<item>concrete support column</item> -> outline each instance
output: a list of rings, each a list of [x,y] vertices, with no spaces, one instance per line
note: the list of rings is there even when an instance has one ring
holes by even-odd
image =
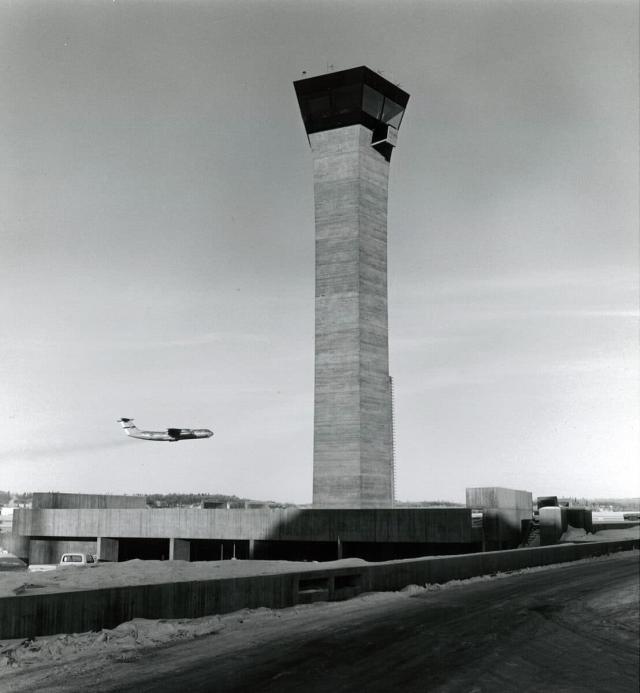
[[[12,533],[10,534],[3,534],[0,538],[0,545],[21,559],[28,561],[30,553],[30,538],[16,533]]]
[[[588,509],[584,509],[584,528],[587,533],[594,533],[592,514],[592,510]]]
[[[190,561],[190,541],[176,538],[170,538],[169,555],[169,560],[181,560]]]
[[[248,543],[249,545],[249,559],[253,561],[255,554],[255,541],[254,539],[250,539]]]
[[[343,556],[343,550],[342,543],[339,536],[338,536],[337,541],[337,560],[341,560]]]
[[[117,539],[102,537],[97,537],[97,555],[99,561],[106,561],[117,562],[118,560],[119,546],[119,540]]]

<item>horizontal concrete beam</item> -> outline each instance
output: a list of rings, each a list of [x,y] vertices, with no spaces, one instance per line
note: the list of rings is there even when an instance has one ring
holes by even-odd
[[[202,581],[180,582],[61,593],[25,595],[0,599],[0,638],[21,638],[110,628],[134,618],[164,619],[197,617],[259,607],[280,608],[318,599],[342,599],[351,597],[360,592],[398,590],[410,584],[443,583],[453,579],[463,579],[486,574],[577,560],[640,547],[640,540],[562,545],[446,557],[431,557],[346,568],[300,571],[284,574]]]
[[[83,508],[87,509],[122,508],[146,508],[146,496],[133,496],[98,494],[79,494],[55,492],[34,492],[32,502],[32,509],[72,509]]]
[[[14,531],[23,536],[42,537],[83,537],[213,539],[289,541],[321,541],[368,542],[457,543],[469,543],[479,540],[476,532],[472,531],[471,510],[467,508],[384,509],[210,509],[172,508],[168,509],[70,509],[15,510],[14,515]]]

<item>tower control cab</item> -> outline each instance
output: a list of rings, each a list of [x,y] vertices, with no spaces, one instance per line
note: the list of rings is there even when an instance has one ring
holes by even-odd
[[[389,161],[393,150],[396,145],[398,132],[410,95],[377,73],[365,66],[355,68],[304,79],[293,82],[307,134],[360,124],[372,131],[372,146]]]

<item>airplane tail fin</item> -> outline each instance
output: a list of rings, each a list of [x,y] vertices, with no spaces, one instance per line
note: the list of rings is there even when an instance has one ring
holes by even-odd
[[[121,423],[122,428],[126,431],[127,435],[129,435],[133,432],[138,430],[134,424],[132,419],[123,417],[117,420],[118,423]]]

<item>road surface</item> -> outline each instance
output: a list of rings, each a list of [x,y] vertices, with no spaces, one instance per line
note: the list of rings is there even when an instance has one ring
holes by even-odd
[[[538,693],[545,689],[570,693],[637,693],[639,687],[638,551],[602,560],[584,561],[487,580],[473,580],[441,588],[403,593],[365,595],[347,602],[314,605],[234,616],[234,626],[200,639],[145,652],[130,658],[99,662],[92,668],[62,667],[37,683],[49,692],[85,690],[181,693],[185,691],[276,691],[280,693],[359,691],[369,693],[398,691],[486,693]],[[19,675],[10,691],[29,690],[19,686]]]

